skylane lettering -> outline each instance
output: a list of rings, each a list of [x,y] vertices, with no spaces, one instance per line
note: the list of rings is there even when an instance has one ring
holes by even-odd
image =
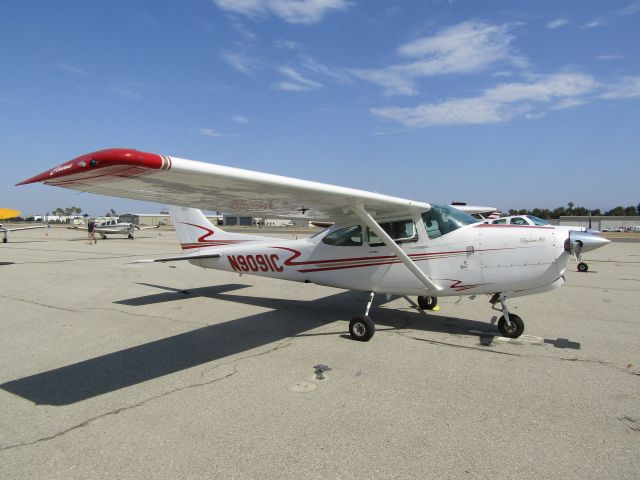
[[[258,254],[256,255],[229,255],[227,258],[231,266],[235,271],[242,272],[247,272],[249,271],[256,272],[260,271],[265,272],[282,272],[283,268],[279,263],[279,256],[275,254],[268,255]]]

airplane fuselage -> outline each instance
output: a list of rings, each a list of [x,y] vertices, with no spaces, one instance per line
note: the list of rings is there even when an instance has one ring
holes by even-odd
[[[435,284],[442,288],[438,296],[491,293],[502,291],[512,292],[555,287],[566,267],[569,256],[564,247],[566,235],[552,227],[528,227],[476,224],[469,225],[434,239],[418,233],[417,238],[399,244],[404,251]],[[382,244],[369,242],[366,238],[347,246],[335,246],[322,241],[334,232],[344,229],[345,225],[336,225],[326,232],[311,238],[299,240],[287,240],[258,238],[225,246],[210,247],[220,254],[220,258],[192,260],[195,265],[240,273],[272,277],[301,282],[307,282],[354,290],[403,295],[423,295],[426,287],[415,277],[389,248]]]

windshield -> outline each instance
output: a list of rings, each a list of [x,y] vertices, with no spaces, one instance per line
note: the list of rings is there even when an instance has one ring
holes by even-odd
[[[529,215],[526,217],[532,221],[534,225],[540,226],[545,225],[549,225],[549,222],[546,221],[535,216]]]
[[[470,215],[452,207],[440,205],[431,205],[431,210],[422,213],[422,218],[429,237],[431,239],[444,235],[460,228],[466,225],[477,223],[479,221]]]

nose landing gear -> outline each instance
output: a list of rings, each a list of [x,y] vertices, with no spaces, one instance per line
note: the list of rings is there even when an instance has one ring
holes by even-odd
[[[524,321],[517,315],[509,313],[506,303],[506,296],[502,293],[497,293],[492,296],[490,302],[495,310],[495,304],[499,302],[501,305],[501,310],[503,314],[498,321],[497,327],[501,335],[508,338],[518,338],[524,331]]]

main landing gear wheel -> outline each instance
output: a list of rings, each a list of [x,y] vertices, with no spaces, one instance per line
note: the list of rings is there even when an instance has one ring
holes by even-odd
[[[8,241],[8,239],[7,238],[3,238],[2,241],[3,243],[7,243]]]
[[[128,234],[128,239],[134,239],[133,235],[132,234]]]
[[[370,340],[373,336],[375,332],[375,325],[373,321],[369,316],[365,315],[361,315],[353,318],[350,322],[349,326],[349,330],[351,337],[355,340],[362,341],[366,341]]]
[[[433,310],[437,305],[437,297],[427,296],[420,296],[417,298],[419,307],[424,310]]]
[[[577,268],[579,272],[587,272],[588,270],[588,264],[584,262],[580,262],[579,264],[578,262]]]
[[[497,325],[498,329],[503,337],[512,338],[517,338],[523,333],[524,329],[524,323],[522,319],[517,315],[513,314],[509,314],[510,325],[508,325],[506,320],[504,316],[501,316],[499,320]]]

